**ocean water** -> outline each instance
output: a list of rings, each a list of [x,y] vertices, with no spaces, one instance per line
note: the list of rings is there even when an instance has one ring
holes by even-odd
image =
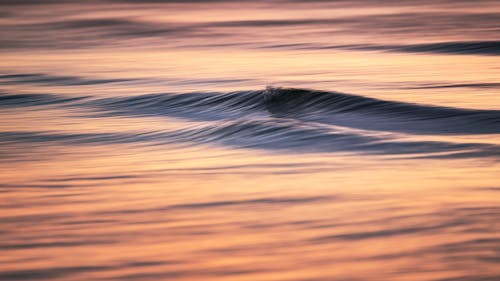
[[[500,5],[498,1],[390,1],[342,0],[338,1],[112,0],[68,1],[44,0],[36,1],[0,1],[0,280],[252,280],[289,281],[358,280],[473,281],[500,280],[500,40]]]

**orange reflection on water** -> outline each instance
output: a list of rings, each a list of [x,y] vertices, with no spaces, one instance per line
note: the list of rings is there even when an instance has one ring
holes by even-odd
[[[121,146],[115,146],[115,152],[104,161],[98,157],[102,152],[84,148],[78,158],[55,157],[48,166],[16,164],[15,170],[30,170],[30,178],[10,175],[1,209],[9,209],[8,213],[2,212],[4,251],[2,262],[9,265],[9,272],[21,272],[28,267],[35,276],[77,280],[96,278],[151,280],[159,278],[233,280],[265,279],[270,280],[329,278],[369,278],[373,276],[411,280],[446,278],[468,274],[498,274],[497,268],[484,261],[495,256],[488,249],[496,243],[498,229],[496,224],[498,189],[481,188],[495,185],[498,166],[474,168],[467,164],[447,165],[431,160],[418,163],[393,160],[382,167],[375,161],[360,162],[350,157],[304,155],[300,158],[259,154],[250,156],[244,152],[235,153],[211,148],[204,152],[197,149],[164,154],[139,148],[127,148],[129,153],[118,152]],[[265,165],[266,159],[272,160],[276,166]],[[472,267],[461,268],[463,262]],[[300,162],[299,168],[289,165]],[[434,165],[440,165],[438,175]],[[217,155],[217,162],[209,160]],[[101,176],[101,172],[115,177]],[[18,185],[29,182],[33,185]]]
[[[500,106],[499,58],[497,37],[500,7],[496,1],[344,1],[229,2],[225,1],[152,1],[117,0],[79,3],[0,1],[1,51],[0,72],[0,280],[382,280],[500,280],[499,221],[500,214],[498,110]],[[317,89],[323,93],[292,91],[290,96],[276,88],[262,92],[268,86]],[[287,98],[305,98],[287,108]]]

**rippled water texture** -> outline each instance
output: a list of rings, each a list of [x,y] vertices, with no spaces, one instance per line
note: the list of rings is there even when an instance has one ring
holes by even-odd
[[[500,281],[500,5],[497,1],[346,1],[282,1],[168,0],[10,1],[0,1],[0,280],[231,280],[314,281],[339,280]]]

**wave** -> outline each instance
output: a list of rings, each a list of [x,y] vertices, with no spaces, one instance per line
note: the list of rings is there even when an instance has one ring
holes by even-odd
[[[380,135],[368,134],[364,131],[354,131],[342,128],[336,128],[290,120],[270,119],[272,120],[258,120],[246,121],[242,120],[218,122],[208,126],[204,125],[197,128],[190,128],[170,133],[166,139],[173,140],[177,143],[194,142],[208,144],[212,143],[239,148],[250,148],[270,150],[274,151],[279,150],[302,153],[331,152],[338,152],[383,155],[412,155],[419,157],[441,158],[446,157],[453,158],[476,157],[492,157],[496,158],[500,156],[500,147],[496,145],[477,143],[458,143],[439,141],[409,141]]]
[[[426,53],[437,54],[460,55],[482,55],[495,56],[500,55],[500,41],[445,41],[445,42],[410,44],[403,45],[367,44],[343,44],[334,45],[311,43],[274,44],[262,46],[261,48],[268,49],[285,49],[308,50],[342,50],[365,51],[397,52],[404,53]]]
[[[0,106],[36,106],[40,105],[79,106],[88,108],[100,116],[166,116],[201,121],[233,120],[240,117],[249,120],[261,118],[288,119],[367,130],[394,132],[402,132],[414,134],[493,134],[500,133],[500,110],[485,110],[435,106],[383,100],[345,93],[288,88],[268,88],[264,90],[221,93],[214,92],[177,94],[173,93],[149,94],[136,96],[103,98],[89,97],[66,97],[44,94],[0,95]]]
[[[90,79],[82,77],[74,76],[66,76],[52,75],[41,73],[23,73],[21,74],[12,74],[0,75],[0,85],[32,84],[52,85],[61,86],[81,86],[90,85],[105,84],[116,83],[133,82],[139,79]]]
[[[57,95],[49,94],[10,94],[0,93],[0,107],[26,107],[33,106],[56,105],[65,104],[83,100],[89,97],[65,97]]]
[[[366,51],[382,51],[408,53],[428,53],[437,54],[460,55],[484,55],[495,56],[500,55],[500,41],[454,41],[450,42],[424,43],[418,44],[396,45],[368,44],[331,45],[323,45],[305,44],[293,46],[289,46],[289,48],[304,49],[336,49],[343,50]],[[283,48],[279,46],[269,46],[266,48]]]
[[[0,132],[0,144],[5,147],[10,147],[9,151],[19,151],[17,148],[27,145],[55,144],[60,145],[104,145],[127,144],[191,146],[193,144],[216,145],[235,148],[256,149],[270,151],[281,151],[291,153],[350,153],[372,155],[397,155],[401,157],[438,158],[464,158],[479,157],[500,158],[500,146],[486,143],[459,143],[440,141],[414,140],[406,140],[384,135],[370,134],[364,131],[355,131],[343,128],[332,128],[328,126],[306,123],[293,120],[283,120],[277,119],[265,120],[243,120],[239,119],[234,121],[219,121],[201,125],[187,127],[183,129],[172,131],[152,131],[109,133],[79,133],[32,131],[18,132],[14,131],[6,132]]]
[[[257,116],[268,116],[269,114],[265,111],[262,91],[238,91],[240,92],[220,93],[194,93],[176,94],[172,93],[150,94],[131,97],[117,97],[92,100],[84,104],[96,110],[101,115],[147,116],[168,116],[199,121],[206,121],[225,120],[237,118],[251,118]]]
[[[359,129],[420,134],[485,134],[500,133],[500,110],[484,110],[434,106],[382,100],[361,96],[342,93],[288,88],[269,88],[259,91],[244,91],[225,93],[156,94],[131,97],[123,97],[93,100],[90,104],[107,114],[142,115],[163,115],[200,121],[225,120],[237,118],[245,118],[249,119],[257,117],[288,118],[307,122],[311,122],[355,128]]]
[[[445,42],[433,43],[421,44],[402,46],[389,47],[388,49],[403,52],[418,52],[433,53],[456,54],[465,54],[488,55],[500,55],[500,41],[482,41],[470,42],[464,41],[466,42]]]
[[[43,107],[67,108],[71,112],[76,107],[87,111],[78,110],[79,115],[94,117],[118,116],[131,118],[144,116],[173,117],[202,122],[189,122],[181,129],[170,131],[159,130],[151,131],[110,133],[24,132],[0,132],[0,145],[13,148],[14,152],[24,145],[51,143],[66,145],[162,144],[184,145],[195,144],[217,145],[240,148],[307,153],[337,152],[382,155],[398,155],[404,157],[457,158],[480,157],[500,158],[500,146],[486,143],[455,142],[401,139],[398,135],[384,133],[404,131],[415,134],[422,133],[445,134],[500,133],[500,110],[481,110],[440,107],[382,100],[366,97],[335,92],[270,87],[264,90],[221,93],[212,92],[179,94],[169,93],[141,95],[137,96],[100,98],[89,96],[73,97],[45,94],[20,94],[14,95],[0,94],[0,107],[15,108],[24,107],[28,110]]]

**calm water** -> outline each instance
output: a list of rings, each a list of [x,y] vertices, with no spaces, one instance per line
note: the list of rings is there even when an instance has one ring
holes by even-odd
[[[37,1],[0,1],[0,280],[270,280],[274,281],[365,280],[400,280],[431,281],[500,280],[500,40],[500,4],[496,1],[239,1],[174,1],[96,0],[76,2],[45,0]]]

